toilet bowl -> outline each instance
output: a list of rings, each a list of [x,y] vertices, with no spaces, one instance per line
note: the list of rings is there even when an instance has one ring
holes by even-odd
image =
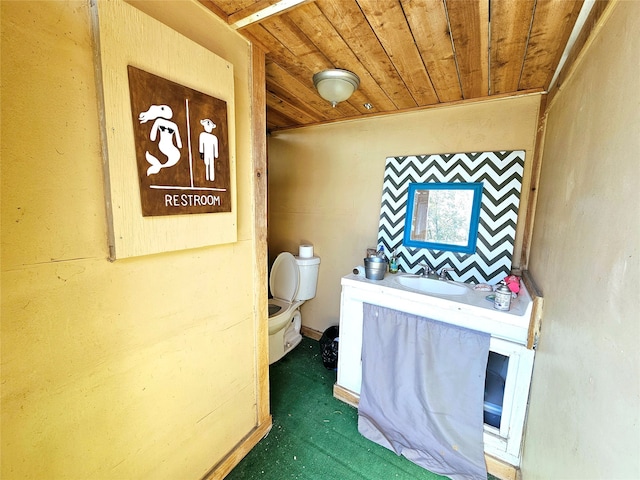
[[[283,252],[277,257],[272,266],[269,283],[272,296],[268,301],[269,315],[269,364],[276,362],[301,342],[302,338],[300,331],[302,322],[300,308],[305,301],[315,297],[320,260],[320,257],[294,257],[291,253]]]

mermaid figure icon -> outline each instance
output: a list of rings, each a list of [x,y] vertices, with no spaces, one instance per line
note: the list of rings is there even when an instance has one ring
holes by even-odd
[[[151,129],[149,137],[152,142],[155,142],[159,135],[158,146],[161,153],[167,157],[164,163],[148,151],[145,154],[145,158],[150,165],[147,170],[147,176],[159,173],[164,168],[168,168],[177,164],[181,156],[182,143],[178,127],[171,119],[173,118],[173,110],[167,105],[151,105],[148,110],[139,114],[138,119],[141,124],[153,120],[154,122]]]

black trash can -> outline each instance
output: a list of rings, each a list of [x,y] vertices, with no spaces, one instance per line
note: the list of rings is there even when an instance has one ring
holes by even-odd
[[[330,370],[336,370],[338,363],[338,353],[339,331],[338,326],[331,326],[324,331],[319,341],[321,350],[321,355],[324,367]]]

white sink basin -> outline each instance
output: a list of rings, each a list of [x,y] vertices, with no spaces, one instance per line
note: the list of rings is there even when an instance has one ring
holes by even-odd
[[[441,295],[462,295],[468,292],[468,287],[448,281],[446,281],[418,276],[408,275],[404,275],[393,278],[396,281],[406,287],[426,293]]]

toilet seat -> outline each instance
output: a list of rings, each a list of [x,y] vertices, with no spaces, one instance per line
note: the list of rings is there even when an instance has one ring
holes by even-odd
[[[287,252],[282,252],[276,259],[273,264],[269,281],[271,292],[274,297],[268,300],[269,312],[269,333],[272,334],[285,327],[288,322],[290,321],[298,307],[304,302],[300,301],[293,301],[298,291],[300,275],[297,263],[294,256]]]
[[[283,252],[276,259],[273,264],[270,276],[269,283],[273,297],[290,303],[295,297],[298,291],[300,279],[300,272],[295,258],[291,253]]]

